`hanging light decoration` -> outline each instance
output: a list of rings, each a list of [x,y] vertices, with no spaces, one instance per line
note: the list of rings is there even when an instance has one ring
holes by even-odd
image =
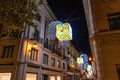
[[[79,64],[83,64],[84,62],[82,57],[81,56],[77,58],[77,63]]]
[[[56,37],[61,41],[72,40],[72,31],[71,27],[69,23],[65,23],[63,24],[57,24],[56,27]]]
[[[55,40],[56,36],[56,25],[58,24],[62,24],[62,22],[60,21],[53,21],[55,22],[51,22],[47,27],[46,34],[47,32],[47,38],[50,39]]]
[[[46,31],[47,37],[50,41],[51,38],[51,40],[55,40],[56,36],[57,37],[59,41],[58,46],[60,47],[61,46],[68,47],[70,42],[71,39],[72,41],[72,31],[71,27],[69,23],[63,23],[60,21],[56,21],[52,22],[48,25]]]
[[[82,57],[83,63],[79,64],[81,68],[82,67],[83,69],[87,69],[88,63],[88,56],[85,54],[81,54],[80,57],[81,59]]]
[[[70,40],[72,40],[72,31],[71,27],[69,23],[66,23],[62,24],[57,24],[56,27],[56,36],[59,40],[59,46],[61,46],[68,47],[70,43]]]

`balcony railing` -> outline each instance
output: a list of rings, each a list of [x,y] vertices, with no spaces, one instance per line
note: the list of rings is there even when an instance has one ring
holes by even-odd
[[[23,33],[19,30],[14,30],[10,31],[6,30],[3,30],[0,36],[0,38],[20,38],[22,34]]]

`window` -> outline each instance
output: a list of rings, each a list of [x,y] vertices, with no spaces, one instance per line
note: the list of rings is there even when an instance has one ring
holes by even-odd
[[[53,57],[51,60],[51,65],[54,66],[55,66],[55,59]]]
[[[59,69],[60,67],[60,61],[57,61],[57,65]]]
[[[65,74],[63,77],[63,80],[65,80]]]
[[[37,19],[40,23],[41,22],[42,16],[39,14],[37,14]]]
[[[63,63],[63,69],[65,69],[65,63]]]
[[[59,76],[57,76],[57,80],[61,80],[61,77]]]
[[[14,46],[4,46],[3,49],[3,53],[1,57],[4,58],[12,58],[13,56]]]
[[[65,54],[65,48],[63,48],[63,54]]]
[[[43,64],[48,64],[48,55],[44,54],[43,57]]]
[[[116,64],[116,69],[118,74],[119,80],[120,78],[120,64]]]
[[[71,54],[72,53],[72,49],[70,48],[68,48],[68,54]]]
[[[50,76],[50,80],[55,80],[55,76]]]
[[[40,37],[39,39],[39,32],[36,28],[35,30],[34,35],[34,40],[39,41]]]
[[[26,80],[37,80],[37,74],[31,73],[27,73],[26,76]]]
[[[11,80],[11,73],[0,73],[0,80]]]
[[[42,80],[48,80],[48,75],[47,74],[43,74],[42,76]]]
[[[38,61],[37,60],[38,52],[39,51],[33,48],[31,49],[30,60]]]
[[[45,21],[45,25],[44,34],[46,34],[46,35],[44,35],[45,40],[47,37],[47,32],[48,27],[47,27],[49,23],[50,22],[48,18],[46,16]]]
[[[62,51],[61,48],[58,48],[58,56],[62,57],[62,53],[60,52]]]
[[[1,22],[0,24],[0,36],[1,38],[2,29],[3,27]]]
[[[120,29],[120,13],[113,13],[115,14],[110,14],[108,15],[108,19],[110,30],[116,30]]]

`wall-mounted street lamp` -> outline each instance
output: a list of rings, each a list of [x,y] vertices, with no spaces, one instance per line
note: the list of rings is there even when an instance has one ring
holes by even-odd
[[[33,48],[37,48],[37,44],[35,42],[33,46],[35,47]]]

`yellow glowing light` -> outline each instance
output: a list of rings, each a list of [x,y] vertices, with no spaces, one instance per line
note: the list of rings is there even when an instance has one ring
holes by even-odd
[[[35,42],[34,47],[35,48],[37,48],[37,44]]]
[[[27,73],[26,76],[26,80],[37,80],[37,74],[33,74]]]
[[[89,61],[92,61],[92,59],[93,58],[89,57]]]
[[[72,31],[71,27],[69,23],[65,23],[63,24],[57,24],[56,27],[56,37],[60,40],[62,41],[67,40],[72,40]]]
[[[0,80],[10,80],[11,78],[11,73],[0,73]]]
[[[73,63],[72,64],[71,62],[70,67],[74,68],[75,67]]]
[[[77,60],[78,65],[79,64],[83,64],[84,62],[82,57],[78,57]]]

